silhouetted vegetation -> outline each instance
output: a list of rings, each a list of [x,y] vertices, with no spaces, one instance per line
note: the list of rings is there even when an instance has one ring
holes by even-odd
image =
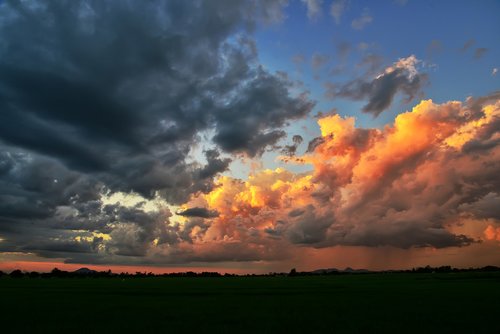
[[[20,278],[24,276],[24,274],[21,270],[17,269],[18,270],[15,270],[10,273],[10,277],[13,278]]]
[[[104,271],[97,271],[86,268],[81,268],[75,271],[66,271],[55,268],[50,273],[40,273],[35,271],[27,272],[18,269],[14,270],[9,274],[0,271],[0,276],[9,276],[13,278],[113,278],[117,277],[122,278],[168,277],[187,277],[191,278],[200,277],[256,277],[275,277],[286,276],[290,277],[313,276],[353,275],[381,273],[384,274],[395,274],[400,273],[413,274],[446,273],[475,272],[500,272],[500,267],[494,266],[488,266],[477,268],[454,268],[450,266],[444,266],[436,267],[427,266],[414,268],[407,270],[395,270],[373,271],[362,269],[356,269],[348,268],[341,270],[332,268],[328,269],[320,269],[313,271],[297,271],[296,268],[292,268],[289,273],[279,272],[272,272],[265,274],[245,274],[241,275],[228,273],[222,274],[218,272],[193,272],[193,271],[169,273],[156,274],[152,272],[140,272],[130,273],[126,272],[118,273],[114,273],[110,270]]]

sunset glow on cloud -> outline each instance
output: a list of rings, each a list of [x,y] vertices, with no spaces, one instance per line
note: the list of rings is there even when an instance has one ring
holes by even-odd
[[[463,218],[484,219],[495,218],[495,212],[477,212],[485,200],[498,196],[495,192],[499,184],[496,178],[499,169],[500,147],[487,145],[500,140],[499,133],[491,130],[500,119],[500,101],[474,108],[456,101],[440,104],[427,100],[421,102],[411,111],[398,115],[394,124],[381,130],[356,128],[353,118],[343,118],[338,115],[328,115],[318,120],[322,134],[320,144],[311,152],[295,159],[302,163],[311,163],[314,167],[313,173],[295,174],[282,169],[260,171],[250,176],[246,181],[225,177],[218,179],[214,190],[193,200],[193,204],[204,205],[207,210],[218,211],[218,216],[205,221],[196,235],[196,243],[208,246],[204,254],[210,253],[212,243],[228,244],[230,248],[239,243],[242,258],[254,252],[256,258],[281,257],[285,247],[307,246],[320,248],[339,245],[379,247],[388,246],[407,249],[413,247],[464,247],[482,240],[478,237],[454,233],[453,228],[464,223]],[[496,239],[494,230],[490,225],[485,233],[488,239]],[[486,178],[492,181],[489,185],[481,181]],[[279,249],[274,249],[271,244],[280,244]],[[466,224],[475,224],[474,219]],[[231,251],[232,256],[239,256]]]
[[[500,27],[492,13],[498,12],[499,4],[488,0],[478,9],[472,2],[454,5],[473,35],[466,37],[442,30],[439,23],[447,19],[449,4],[436,4],[432,12],[416,1],[376,4],[364,1],[182,1],[170,0],[109,2],[32,0],[21,2],[0,2],[0,270],[40,268],[88,265],[118,270],[151,269],[156,272],[209,269],[241,273],[336,267],[384,269],[431,265],[476,266],[500,264],[500,86],[496,72],[500,51],[495,43]],[[431,27],[414,32],[424,17]],[[471,24],[482,18],[483,25]]]

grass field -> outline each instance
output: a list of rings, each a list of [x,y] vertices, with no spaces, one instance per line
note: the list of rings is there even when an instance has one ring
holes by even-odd
[[[500,273],[451,273],[447,274],[379,274],[303,277],[235,277],[213,278],[131,278],[123,280],[119,278],[88,279],[14,279],[6,277],[0,279],[0,328],[3,333],[27,332],[34,333],[46,332],[83,333],[108,332],[175,333],[181,332],[220,333],[287,333],[292,332],[325,333],[500,333]]]

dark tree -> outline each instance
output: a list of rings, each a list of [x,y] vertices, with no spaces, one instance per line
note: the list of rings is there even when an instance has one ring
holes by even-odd
[[[22,271],[18,269],[16,270],[15,270],[10,273],[10,277],[15,278],[22,278],[24,275]]]

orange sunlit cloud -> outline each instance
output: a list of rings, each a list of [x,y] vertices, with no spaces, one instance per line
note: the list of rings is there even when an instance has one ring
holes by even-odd
[[[495,227],[491,225],[488,225],[488,226],[484,232],[484,234],[487,240],[493,240],[500,241],[500,227]]]
[[[483,178],[492,178],[499,171],[500,151],[498,146],[486,146],[489,150],[486,155],[481,146],[498,140],[498,133],[490,129],[500,117],[500,101],[495,101],[483,106],[482,110],[474,110],[467,105],[456,101],[440,104],[427,100],[421,102],[412,110],[397,116],[393,125],[380,130],[356,128],[354,118],[328,115],[318,120],[322,136],[314,151],[295,158],[298,162],[311,164],[314,168],[312,173],[295,174],[281,168],[254,172],[245,182],[226,176],[219,178],[216,188],[210,193],[196,197],[193,202],[205,202],[208,209],[219,211],[219,216],[207,221],[206,230],[195,247],[198,252],[212,252],[214,242],[222,253],[226,244],[238,245],[239,252],[269,259],[291,256],[294,246],[319,248],[341,245],[377,247],[387,246],[405,249],[426,246],[437,248],[461,247],[476,243],[477,235],[454,234],[454,227],[461,223],[460,216],[471,216],[467,225],[486,217],[477,216],[475,208],[492,193],[494,186],[478,186]],[[492,226],[485,233],[488,238],[492,238]]]

